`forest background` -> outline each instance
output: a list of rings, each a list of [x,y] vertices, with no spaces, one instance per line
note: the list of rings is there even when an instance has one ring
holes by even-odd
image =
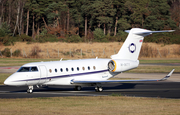
[[[129,29],[136,27],[148,29],[153,30],[166,30],[173,29],[177,31],[170,33],[163,33],[155,34],[148,36],[145,40],[145,42],[150,42],[170,44],[180,44],[180,0],[0,0],[0,45],[13,45],[17,41],[21,41],[29,43],[36,42],[48,42],[46,41],[54,42],[58,41],[65,42],[112,42],[114,41],[123,42],[128,34],[123,31]]]

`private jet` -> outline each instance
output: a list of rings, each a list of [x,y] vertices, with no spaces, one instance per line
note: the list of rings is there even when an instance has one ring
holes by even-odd
[[[138,67],[139,63],[138,57],[140,52],[144,37],[153,33],[166,32],[173,32],[174,30],[153,31],[139,28],[133,28],[130,30],[125,31],[129,33],[125,41],[117,54],[113,55],[112,55],[110,59],[102,59],[98,58],[90,59],[68,60],[62,61],[64,60],[47,62],[42,62],[28,63],[24,65],[16,72],[7,78],[4,82],[5,85],[14,86],[28,86],[27,93],[33,93],[33,86],[37,86],[38,87],[42,86],[55,85],[73,85],[75,88],[75,90],[80,91],[83,86],[93,86],[95,87],[95,91],[99,92],[103,92],[102,84],[107,83],[112,83],[135,82],[145,82],[162,81],[167,80],[172,74],[174,70],[174,69],[166,76],[164,78],[160,79],[154,79],[132,80],[107,80],[125,71],[127,71]]]

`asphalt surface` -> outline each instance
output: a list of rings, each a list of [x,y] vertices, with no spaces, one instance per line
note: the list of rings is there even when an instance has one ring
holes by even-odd
[[[169,98],[180,98],[180,82],[174,82],[164,81],[162,82],[156,82],[136,83],[129,83],[117,84],[119,83],[105,84],[103,86],[103,92],[95,92],[94,87],[83,87],[81,91],[74,91],[72,86],[51,86],[39,88],[34,87],[33,93],[31,94],[26,93],[27,87],[25,86],[21,87],[17,87],[5,86],[6,85],[0,86],[0,98],[29,98],[48,97],[54,97],[73,96],[104,96],[115,95],[122,96],[120,95],[126,96],[145,97],[150,97]]]

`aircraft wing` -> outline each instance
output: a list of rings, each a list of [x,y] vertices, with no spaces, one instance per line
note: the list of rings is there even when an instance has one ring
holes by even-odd
[[[101,81],[89,80],[73,80],[72,79],[71,84],[90,84],[105,83],[115,83],[130,82],[149,82],[158,81],[162,81],[166,80],[171,76],[175,69],[173,69],[170,73],[163,78],[161,79],[150,79],[136,80],[105,80]]]

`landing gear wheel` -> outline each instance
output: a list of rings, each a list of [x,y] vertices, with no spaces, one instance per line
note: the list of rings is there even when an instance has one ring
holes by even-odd
[[[80,91],[81,90],[81,86],[75,86],[75,91]]]
[[[31,93],[29,94],[33,93],[33,86],[28,86],[29,90],[28,88],[27,93]]]
[[[95,91],[98,92],[102,92],[103,90],[103,88],[101,87],[95,87]]]
[[[32,89],[28,89],[27,92],[27,93],[31,93],[29,94],[33,93],[33,90]]]

